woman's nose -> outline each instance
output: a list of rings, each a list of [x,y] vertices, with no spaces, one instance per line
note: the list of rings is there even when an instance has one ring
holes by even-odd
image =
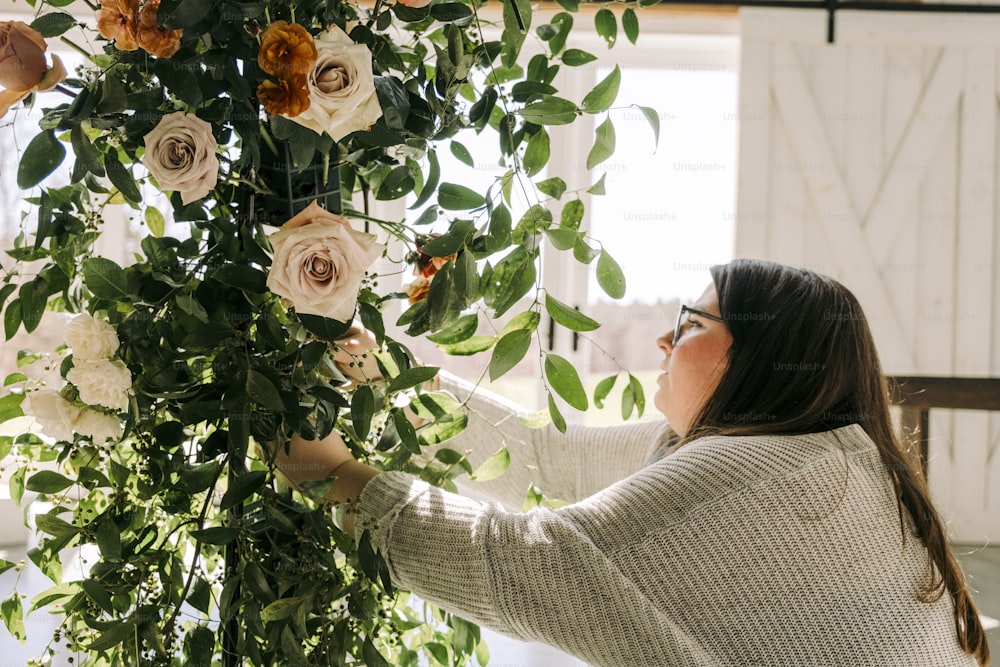
[[[671,353],[673,348],[672,343],[674,335],[673,329],[659,337],[656,341],[657,347],[668,354]]]

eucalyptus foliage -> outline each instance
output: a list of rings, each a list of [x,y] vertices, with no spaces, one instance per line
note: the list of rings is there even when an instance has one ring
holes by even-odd
[[[24,604],[16,590],[4,592],[0,613],[11,635],[24,639],[24,614],[31,610],[55,611],[62,623],[49,649],[84,653],[87,665],[273,665],[416,665],[421,656],[432,664],[486,664],[489,655],[476,626],[441,611],[411,605],[408,594],[392,589],[384,562],[363,535],[357,542],[338,528],[327,506],[280,483],[254,443],[283,442],[291,431],[318,438],[339,429],[359,458],[387,470],[405,470],[446,488],[457,473],[487,479],[501,474],[511,459],[504,449],[473,471],[463,453],[442,445],[431,457],[421,452],[460,433],[466,421],[454,396],[422,388],[437,369],[418,365],[405,341],[386,336],[386,319],[404,294],[384,291],[373,274],[360,287],[356,316],[378,338],[384,382],[351,385],[332,361],[330,346],[351,324],[291,310],[265,286],[272,254],[266,233],[314,197],[368,223],[427,257],[448,258],[431,280],[428,296],[407,308],[398,322],[408,336],[426,336],[450,354],[489,354],[489,377],[499,378],[525,356],[545,312],[560,326],[587,333],[600,325],[537,285],[542,244],[596,267],[597,281],[615,299],[625,294],[623,273],[610,254],[581,228],[585,203],[558,175],[540,176],[556,146],[547,128],[597,114],[601,119],[586,164],[592,170],[616,148],[611,110],[622,74],[615,68],[578,102],[559,95],[558,71],[594,62],[594,55],[570,46],[578,3],[567,0],[546,24],[537,24],[528,0],[435,2],[423,7],[378,2],[360,5],[333,0],[161,0],[161,27],[183,31],[178,52],[167,59],[93,39],[104,49],[59,87],[66,101],[43,110],[38,130],[21,154],[16,180],[30,195],[31,213],[9,254],[16,261],[0,288],[5,336],[36,330],[46,310],[92,313],[113,325],[122,344],[116,354],[134,377],[120,441],[98,444],[80,435],[59,442],[32,432],[0,438],[0,455],[12,468],[10,494],[19,504],[29,490],[52,506],[34,519],[43,537],[26,565],[0,561],[0,569],[38,567],[53,586]],[[316,32],[337,24],[371,51],[381,118],[367,131],[354,132],[337,141],[262,110],[256,91],[266,77],[257,64],[259,31],[280,18]],[[188,112],[209,123],[220,149],[218,181],[207,197],[185,204],[175,192],[165,213],[143,199],[144,185],[157,187],[140,163],[145,137],[167,113]],[[472,191],[440,168],[439,151],[473,162],[460,137],[471,132],[495,135],[504,170],[487,192]],[[122,203],[146,225],[140,254],[126,267],[94,254],[105,210]],[[561,409],[587,409],[591,402],[573,365],[545,351],[539,360],[555,425],[566,428]],[[32,27],[51,41],[76,28],[94,34],[94,22],[66,13],[73,0],[38,0]],[[640,27],[632,4],[603,5],[592,20],[609,47],[621,32],[634,43]],[[379,220],[349,205],[408,197],[428,209],[416,220]],[[80,581],[63,578],[61,561],[68,549],[87,545],[96,560]],[[0,423],[22,416],[25,375],[7,377]],[[642,409],[642,387],[628,375],[623,413]],[[511,205],[514,187],[535,202],[515,221]],[[70,185],[46,186],[47,178],[62,165],[70,166]],[[167,217],[190,227],[182,239],[164,235]],[[427,423],[417,430],[404,416],[401,396]],[[602,382],[592,400],[600,406],[615,381]],[[521,49],[529,38],[542,52],[527,59]],[[507,325],[490,327],[489,320],[507,315]],[[38,350],[21,354],[24,364],[38,358]],[[64,357],[62,378],[75,364]],[[643,109],[656,131],[657,114]],[[600,180],[588,192],[604,193]]]

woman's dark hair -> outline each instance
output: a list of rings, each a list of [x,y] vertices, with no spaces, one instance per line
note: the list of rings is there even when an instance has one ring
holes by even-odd
[[[718,386],[692,424],[683,442],[711,434],[798,434],[825,431],[855,423],[860,425],[875,443],[896,490],[902,530],[906,539],[905,509],[919,538],[927,548],[933,575],[919,598],[925,602],[935,602],[947,591],[952,595],[959,644],[985,666],[990,650],[961,568],[949,545],[943,520],[935,509],[917,459],[902,444],[892,424],[889,411],[889,390],[866,318],[856,297],[839,282],[813,272],[762,260],[737,260],[711,269],[722,315],[732,336],[727,367]]]

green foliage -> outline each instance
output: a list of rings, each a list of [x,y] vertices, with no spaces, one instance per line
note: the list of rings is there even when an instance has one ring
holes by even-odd
[[[437,1],[418,9],[397,3],[297,2],[224,3],[214,0],[162,0],[158,14],[164,28],[184,30],[171,57],[118,49],[97,34],[91,11],[75,0],[38,0],[32,25],[44,38],[56,38],[79,26],[100,49],[80,72],[60,83],[61,102],[40,114],[39,129],[18,157],[17,184],[31,191],[32,215],[8,252],[15,262],[0,285],[5,338],[37,329],[48,311],[91,314],[114,329],[120,346],[108,359],[125,367],[133,385],[120,407],[87,405],[67,374],[83,364],[67,350],[32,351],[20,356],[25,367],[52,355],[58,398],[73,409],[111,418],[121,430],[106,441],[75,426],[66,433],[3,435],[0,446],[12,500],[20,504],[26,491],[41,495],[49,508],[34,518],[41,539],[24,565],[0,560],[0,569],[35,567],[53,582],[24,609],[20,593],[1,591],[0,614],[11,637],[24,639],[26,611],[56,612],[62,644],[91,665],[215,664],[224,649],[237,651],[245,664],[486,665],[490,654],[476,626],[434,608],[411,606],[407,593],[393,589],[386,563],[365,534],[358,542],[339,528],[321,498],[331,479],[287,486],[263,445],[285,446],[292,431],[313,440],[338,432],[358,458],[382,469],[406,471],[449,489],[459,473],[484,482],[504,473],[512,459],[504,447],[474,470],[464,454],[447,446],[469,420],[454,396],[427,388],[439,369],[414,360],[406,337],[425,336],[450,355],[489,354],[488,375],[495,380],[523,362],[535,364],[545,379],[551,423],[565,431],[564,408],[587,410],[590,401],[570,361],[551,352],[528,356],[544,314],[574,333],[594,331],[600,323],[551,295],[539,282],[542,239],[586,265],[595,261],[599,285],[614,299],[624,295],[624,275],[607,250],[586,234],[584,199],[551,169],[550,157],[563,149],[552,127],[613,110],[622,80],[617,66],[579,101],[560,92],[560,71],[594,62],[595,55],[572,46],[576,0],[559,0],[564,10],[540,25],[528,0],[502,2],[500,40],[487,39],[478,3]],[[351,317],[334,318],[290,306],[268,285],[276,250],[268,235],[312,202],[356,220],[406,249],[386,252],[385,261],[411,264],[430,286],[396,317],[407,294],[388,291],[374,271],[361,280],[354,313],[379,344],[371,356],[383,377],[352,384],[335,362],[331,344],[349,331]],[[350,40],[369,49],[380,115],[371,125],[334,137],[260,108],[261,86],[276,79],[258,67],[259,31],[277,19],[298,23],[315,35],[330,25],[351,26]],[[173,192],[143,165],[149,133],[175,111],[206,122],[217,144],[218,172],[206,194]],[[117,263],[94,253],[110,205],[125,206],[147,229],[135,256]],[[482,192],[462,184],[463,173],[443,170],[438,153],[446,149],[465,168],[475,168],[478,157],[462,142],[470,131],[496,138],[502,174]],[[0,425],[24,416],[30,370],[7,377],[0,400]],[[408,198],[423,212],[403,221],[380,220],[343,204]],[[101,555],[78,580],[64,581],[61,561],[67,550],[89,545]],[[614,153],[614,129],[608,117],[599,126],[587,162],[590,169]],[[623,414],[643,410],[642,388],[631,374],[621,400]],[[609,47],[617,38],[617,18],[603,7],[594,22]],[[639,34],[636,12],[629,6],[621,15],[622,31],[633,44]],[[529,58],[521,52],[529,33],[543,50]],[[50,176],[65,163],[69,184],[56,187]],[[599,407],[610,392],[613,377],[593,395]],[[658,114],[640,106],[658,139]],[[159,188],[168,202],[154,206],[145,199]],[[603,177],[585,192],[603,195]]]

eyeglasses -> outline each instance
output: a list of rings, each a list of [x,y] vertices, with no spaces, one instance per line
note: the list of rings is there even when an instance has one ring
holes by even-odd
[[[685,313],[689,313],[725,324],[725,321],[722,317],[716,316],[700,310],[685,305],[681,305],[678,314],[675,326],[673,340],[671,346],[676,346],[681,337],[682,324]]]

